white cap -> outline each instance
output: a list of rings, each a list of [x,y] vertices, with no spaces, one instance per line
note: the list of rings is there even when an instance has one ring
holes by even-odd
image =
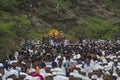
[[[32,77],[31,80],[40,80],[40,78],[38,77]]]
[[[117,52],[120,53],[120,50]]]
[[[32,80],[32,76],[28,75],[23,79],[26,80]]]
[[[69,78],[64,76],[63,78],[62,76],[62,80],[69,80]]]
[[[97,75],[93,75],[92,74],[91,79],[97,79],[98,78]]]
[[[117,66],[118,69],[120,69],[120,66]]]
[[[55,72],[57,73],[53,75],[60,75],[65,76],[67,74],[64,72]]]
[[[120,54],[119,56],[116,58],[120,58]]]
[[[46,77],[49,76],[54,76],[50,73],[46,73]]]
[[[85,72],[86,73],[85,69],[81,69],[81,72]]]
[[[7,80],[14,80],[12,78],[8,78]]]
[[[113,62],[109,62],[108,65],[110,67],[111,67],[115,64]]]
[[[71,74],[69,75],[74,77],[83,79],[83,76],[82,75],[78,73],[72,73],[74,72],[70,73]]]
[[[105,55],[105,51],[102,51],[102,55]]]
[[[56,72],[52,72],[52,75],[56,75]]]
[[[117,73],[113,73],[112,76],[114,76],[118,77]]]
[[[38,77],[33,77],[28,75],[23,79],[26,80],[40,80],[40,78]]]
[[[27,76],[27,74],[23,72],[20,72],[20,76],[21,75]]]
[[[120,66],[120,62],[116,65],[119,66]]]
[[[112,69],[112,67],[107,65],[105,67],[104,65],[104,70],[107,71]]]
[[[29,71],[29,73],[35,73],[35,69],[31,68]]]
[[[53,77],[53,80],[69,80],[69,77],[61,76],[60,75]]]
[[[64,70],[60,68],[54,68],[49,71],[53,72],[63,72]]]
[[[103,62],[98,62],[99,65],[103,64],[101,63]]]
[[[118,61],[118,59],[114,59],[114,63],[116,61]]]
[[[52,66],[47,64],[46,67],[47,68],[52,68]]]
[[[93,69],[94,70],[99,70],[98,66],[94,66]]]
[[[110,72],[106,71],[108,72],[105,72],[105,74],[110,75]]]
[[[106,58],[110,58],[110,56],[106,56]]]
[[[23,61],[20,63],[25,65],[27,64]]]
[[[80,73],[76,70],[73,70],[73,73]]]
[[[62,57],[60,55],[56,58],[60,59]]]
[[[109,58],[112,60],[117,57],[115,56],[110,56]]]
[[[18,62],[17,60],[12,60],[14,61],[10,61],[10,65]]]
[[[18,79],[18,72],[16,70],[13,70],[9,71],[7,74],[6,72],[6,77],[8,77],[12,75],[15,75]]]
[[[4,67],[3,66],[2,62],[1,64],[0,62],[0,68]]]
[[[80,65],[76,65],[76,68],[82,69],[82,64],[78,64]]]
[[[106,59],[104,59],[102,60],[103,64],[107,64],[108,63]]]

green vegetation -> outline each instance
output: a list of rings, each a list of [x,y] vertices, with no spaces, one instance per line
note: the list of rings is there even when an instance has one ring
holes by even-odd
[[[28,20],[26,15],[23,15],[19,16],[13,15],[13,16],[7,13],[3,12],[1,12],[1,16],[2,14],[0,21],[0,51],[1,55],[2,55],[4,56],[0,56],[0,60],[1,59],[5,57],[8,57],[8,54],[10,54],[12,50],[19,49],[18,45],[15,45],[18,43],[15,43],[19,40],[17,40],[19,36],[23,36],[25,38],[28,32],[30,31],[28,30],[30,26],[30,21]]]
[[[88,31],[86,31],[87,33],[87,37],[90,37],[93,38],[91,37],[96,38],[99,39],[97,38],[111,39],[117,39],[115,38],[119,37],[119,35],[117,31],[119,30],[118,27],[113,25],[109,22],[108,21],[97,18],[91,17],[93,18],[88,18],[87,20],[88,22],[86,30]]]
[[[120,21],[119,17],[120,11],[120,5],[119,7],[120,1],[118,0],[19,0],[21,1],[15,0],[0,0],[0,59],[2,60],[6,58],[8,58],[9,54],[12,54],[16,49],[20,49],[19,42],[19,38],[21,37],[25,39],[32,39],[34,40],[41,39],[42,35],[43,32],[47,34],[48,33],[50,29],[55,28],[64,32],[67,38],[72,39],[76,39],[80,37],[85,38],[87,37],[92,38],[99,38],[110,39],[115,40],[120,34]]]
[[[6,11],[13,11],[17,9],[16,6],[17,8],[17,4],[16,0],[0,0],[0,4],[1,8],[2,9]]]

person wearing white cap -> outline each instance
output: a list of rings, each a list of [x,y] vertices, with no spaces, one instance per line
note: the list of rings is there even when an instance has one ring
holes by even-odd
[[[50,79],[51,80],[52,76],[52,74],[51,73],[47,73],[45,69],[46,66],[45,63],[43,63],[39,66],[41,66],[41,68],[39,72],[40,72],[40,74],[45,78],[43,79],[49,80]]]
[[[23,60],[21,63],[21,67],[19,68],[21,68],[21,72],[26,72],[26,64]]]
[[[23,80],[27,77],[25,76],[29,76],[25,73],[23,72],[20,72],[20,80]]]
[[[51,69],[52,74],[55,75],[60,75],[65,76],[65,74],[64,70],[63,70],[60,68],[55,68]]]
[[[20,71],[21,69],[21,68],[17,66],[18,61],[17,60],[13,60],[11,61],[10,62],[10,69],[9,67],[8,71],[13,70],[15,70]]]
[[[27,73],[20,72],[20,80],[40,80],[39,77],[33,77],[29,75],[25,74]]]
[[[82,56],[77,52],[78,51],[74,52],[73,57],[74,60],[76,60],[80,58]]]
[[[93,71],[93,68],[90,64],[90,63],[89,59],[86,59],[86,64],[84,66],[84,70],[88,73]]]
[[[99,80],[103,80],[102,77],[102,70],[101,66],[97,64],[97,66],[96,64],[93,68],[93,73],[95,76],[96,74],[98,78],[96,79]]]
[[[64,75],[65,77],[65,70],[62,68],[60,68],[58,67],[56,62],[53,62],[52,65],[51,73],[52,71],[53,75]]]
[[[35,74],[35,69],[34,68],[30,68],[29,73],[29,75]]]
[[[12,70],[16,70],[18,74],[20,73],[21,69],[20,65],[19,67],[18,64],[18,60],[14,60],[10,61],[10,69],[9,67],[8,72]]]
[[[79,71],[75,70],[69,74],[71,75],[69,76],[72,76],[76,78],[80,78],[83,79],[85,77],[80,74],[79,75]]]
[[[53,62],[52,65],[52,69],[51,70],[53,77],[54,75],[53,80],[69,80],[68,77],[64,76],[66,75],[65,71],[61,68],[58,67],[56,62]]]
[[[19,75],[17,71],[15,70],[10,70],[6,75],[7,78],[12,78],[14,80],[18,80]]]
[[[46,73],[46,75],[45,80],[53,80],[53,75],[50,73]]]
[[[83,64],[81,59],[77,59],[77,63],[76,67],[83,67]]]
[[[89,79],[86,75],[86,73],[84,69],[83,70],[82,65],[80,66],[81,65],[76,65],[76,69],[72,72],[70,73],[70,77],[71,76],[82,79],[83,80],[89,80]]]
[[[118,63],[118,59],[114,59],[114,63],[113,70],[115,74],[116,72],[117,65]]]
[[[64,56],[62,55],[58,55],[56,59],[54,60],[57,64],[59,68],[63,68],[63,64],[65,61],[64,60]]]
[[[93,68],[95,64],[98,64],[97,57],[98,56],[94,56],[90,61],[90,64]]]
[[[102,61],[103,65],[107,65],[108,63],[106,59],[102,59]]]
[[[113,73],[112,76],[114,80],[116,80],[118,76],[118,74],[117,73]]]
[[[112,77],[108,71],[104,73],[103,76],[103,80],[112,80]]]
[[[98,76],[97,78],[97,75],[92,75],[91,78],[91,80],[97,80]]]
[[[62,55],[58,55],[55,59],[54,61],[58,64],[59,59],[63,58],[60,56]]]

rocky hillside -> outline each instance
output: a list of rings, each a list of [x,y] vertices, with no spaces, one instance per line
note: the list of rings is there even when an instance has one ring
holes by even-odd
[[[119,0],[39,0],[37,1],[31,0],[31,3],[29,0],[29,3],[25,2],[24,4],[26,4],[30,6],[25,6],[21,9],[23,10],[27,13],[30,18],[31,24],[38,30],[44,30],[47,28],[56,28],[59,30],[61,30],[66,33],[68,37],[76,38],[77,37],[94,37],[96,38],[103,37],[107,38],[108,35],[110,36],[108,38],[111,37],[112,32],[110,35],[105,31],[109,31],[110,28],[108,27],[114,28],[113,26],[119,25],[120,19],[119,12],[120,14]],[[105,26],[108,30],[103,31],[105,32],[104,34],[101,28],[105,28]],[[90,30],[92,26],[92,28],[98,28],[97,29],[98,31],[95,30],[95,31]],[[99,36],[102,32],[103,34]],[[117,34],[115,38],[118,37]],[[87,34],[87,33],[91,33],[92,34]],[[95,34],[97,35],[92,35]],[[107,37],[106,35],[107,33]],[[89,30],[91,31],[88,31]]]

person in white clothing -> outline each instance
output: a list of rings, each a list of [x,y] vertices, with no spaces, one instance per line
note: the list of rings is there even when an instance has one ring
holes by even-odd
[[[90,63],[89,59],[86,59],[86,64],[84,66],[84,70],[88,73],[93,71],[93,68],[90,64]]]

